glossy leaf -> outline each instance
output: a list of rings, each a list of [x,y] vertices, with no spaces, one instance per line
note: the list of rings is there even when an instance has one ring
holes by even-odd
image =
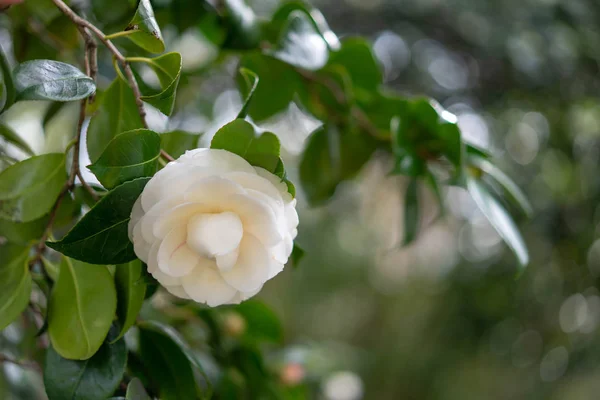
[[[248,108],[248,115],[255,121],[262,121],[286,109],[294,98],[297,92],[304,90],[304,86],[299,74],[295,71],[293,67],[269,56],[258,53],[250,53],[241,58],[240,64],[240,68],[245,68],[254,72],[259,77],[259,83],[253,95],[253,99]],[[247,98],[250,90],[244,78],[240,77],[238,80],[238,86],[244,98]]]
[[[149,178],[138,178],[118,186],[106,195],[58,242],[47,242],[48,246],[72,258],[94,264],[119,264],[128,262],[136,259],[132,244],[128,237],[128,225],[133,205],[141,193]]]
[[[193,369],[189,359],[179,345],[156,324],[142,323],[139,327],[139,343],[140,357],[154,387],[162,400],[169,400],[192,399],[196,398],[196,386]]]
[[[91,164],[88,168],[93,172],[104,187],[110,189],[132,179],[152,176],[156,171],[160,154],[160,150],[161,140],[159,134],[147,129],[138,129],[119,134],[111,141],[95,163]]]
[[[327,63],[328,57],[328,47],[326,42],[322,36],[311,22],[307,14],[297,10],[289,13],[287,25],[284,29],[280,39],[278,49],[273,54],[274,57],[291,65],[309,70],[317,70],[323,67]]]
[[[246,84],[246,90],[247,94],[242,107],[236,118],[240,119],[245,118],[247,114],[249,106],[258,85],[259,79],[257,75],[253,72],[243,67],[238,70],[240,75],[244,80]]]
[[[222,3],[223,7],[224,19],[227,35],[223,44],[224,47],[234,49],[251,49],[258,46],[260,39],[260,31],[259,22],[253,10],[248,6],[244,0],[224,0]]]
[[[87,134],[87,147],[90,158],[92,162],[96,162],[104,150],[113,138],[120,133],[134,129],[143,128],[142,122],[140,118],[133,93],[126,82],[117,77],[103,95],[98,109],[95,115],[91,118]]]
[[[115,284],[117,292],[117,316],[121,330],[117,338],[121,338],[135,322],[145,298],[146,288],[146,284],[143,278],[144,274],[141,261],[134,260],[128,263],[117,265],[115,271]]]
[[[136,12],[134,16],[125,29],[126,32],[132,32],[127,37],[136,44],[145,50],[152,53],[160,53],[165,50],[165,46],[160,29],[154,15],[150,0],[140,0]]]
[[[95,90],[95,84],[93,80],[78,69],[72,65],[57,61],[49,60],[32,60],[20,64],[14,71],[14,78],[17,100],[39,100],[70,101],[83,99],[91,95]]]
[[[137,378],[133,378],[130,382],[127,388],[126,396],[126,400],[151,400],[140,380]]]
[[[33,157],[17,163],[11,166],[0,173],[0,217],[11,219],[20,222],[34,221],[50,211],[56,200],[67,178],[65,167],[65,154],[51,153]]]
[[[197,148],[201,135],[187,132],[181,130],[177,130],[160,134],[161,142],[161,147],[169,154],[175,158],[179,157],[186,152],[185,151]]]
[[[117,333],[115,329],[111,329],[107,339],[92,357],[83,361],[63,358],[51,345],[47,351],[44,368],[44,384],[49,400],[60,400],[64,399],[79,400],[89,400],[104,399],[113,394],[124,376],[127,358],[127,351],[125,343],[122,339],[110,344],[109,341],[115,337]]]
[[[249,340],[254,341],[266,341],[280,343],[283,339],[283,328],[278,317],[272,309],[265,304],[257,300],[250,299],[234,307],[234,310],[242,316],[246,322],[246,330],[244,333],[244,337]]]
[[[2,47],[0,47],[0,112],[10,107],[14,103],[16,95],[12,73]]]
[[[148,103],[154,106],[164,114],[170,116],[174,110],[176,92],[180,78],[182,66],[182,58],[180,54],[176,52],[171,52],[152,59],[148,59],[147,63],[155,72],[160,82],[161,90],[159,93],[149,94],[143,93],[142,99]]]
[[[529,261],[528,251],[521,235],[516,225],[507,211],[502,206],[485,188],[475,177],[467,176],[467,188],[475,202],[488,220],[505,242],[512,250],[516,256],[521,266],[526,266]]]
[[[65,358],[73,360],[85,360],[93,356],[103,343],[109,331],[115,313],[117,300],[115,287],[111,274],[106,266],[96,266],[63,257],[57,282],[53,288],[49,305],[49,334],[52,345],[58,354]]]
[[[34,155],[34,153],[30,146],[22,139],[20,135],[17,134],[14,130],[4,123],[0,121],[0,137],[4,138],[8,142],[13,144],[22,150],[29,155]]]
[[[28,262],[29,248],[25,246],[20,246],[12,244],[5,244],[0,247],[0,260],[2,260],[2,265],[0,265],[0,330],[2,330],[16,319],[27,306],[29,300],[32,287],[32,279],[29,270]]]
[[[404,244],[406,245],[412,242],[418,236],[420,217],[420,209],[418,187],[418,181],[416,178],[412,178],[407,186],[405,194],[404,215]]]

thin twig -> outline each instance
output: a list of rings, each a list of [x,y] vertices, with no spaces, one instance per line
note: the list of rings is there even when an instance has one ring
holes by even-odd
[[[161,148],[160,154],[163,158],[170,162],[175,160],[174,159],[174,158],[164,150],[162,149]]]
[[[97,192],[85,181],[80,170],[77,173],[77,177],[78,177],[81,183],[81,184],[84,188],[91,196],[95,201],[98,201],[100,197],[99,196]]]

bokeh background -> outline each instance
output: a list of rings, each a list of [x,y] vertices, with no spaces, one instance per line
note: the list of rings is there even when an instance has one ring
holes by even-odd
[[[529,266],[519,274],[517,262],[465,192],[455,188],[444,191],[450,213],[442,220],[426,187],[422,233],[415,243],[402,248],[403,178],[388,176],[391,160],[378,153],[354,181],[343,183],[327,206],[309,209],[299,194],[300,232],[298,240],[307,254],[297,268],[289,268],[265,286],[259,297],[273,307],[285,326],[285,348],[272,348],[269,354],[304,370],[284,369],[281,373],[314,381],[317,398],[332,400],[384,399],[447,400],[491,399],[564,400],[596,399],[600,390],[600,210],[597,203],[600,198],[600,4],[594,0],[313,0],[338,36],[364,35],[371,40],[388,86],[405,94],[424,94],[434,98],[456,115],[463,134],[494,153],[496,162],[525,190],[534,208],[533,219],[519,223],[532,258]],[[207,144],[213,132],[236,115],[241,100],[234,84],[236,58],[223,57],[194,26],[179,35],[172,25],[162,28],[169,49],[182,52],[189,82],[179,94],[179,113],[169,121],[155,113],[152,126],[159,131],[178,128],[204,134],[199,142]],[[292,104],[287,112],[264,125],[280,135],[292,181],[297,177],[298,156],[310,131],[319,125]],[[22,133],[32,143],[49,132],[35,121],[35,110],[14,110],[11,121],[31,121]],[[10,14],[0,16],[1,45],[19,59],[19,39],[9,36]],[[275,0],[253,0],[248,3],[261,15],[267,16],[280,3]],[[2,340],[7,346],[19,339],[18,333],[7,329]],[[10,378],[23,373],[18,367],[4,364],[4,374]],[[178,0],[154,0],[160,23],[160,8]],[[101,70],[110,70],[110,57],[102,57]],[[29,393],[16,391],[12,398],[31,398]],[[109,74],[100,77],[101,85],[113,77]],[[75,118],[65,111],[60,118]]]

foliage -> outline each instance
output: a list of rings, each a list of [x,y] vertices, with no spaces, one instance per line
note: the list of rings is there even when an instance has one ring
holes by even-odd
[[[453,186],[465,189],[524,267],[529,261],[528,251],[508,208],[529,215],[532,209],[521,190],[497,167],[487,149],[478,149],[463,136],[455,117],[432,99],[404,95],[384,86],[384,77],[370,41],[360,37],[337,38],[319,11],[302,2],[285,2],[266,19],[260,18],[242,0],[161,2],[154,8],[150,1],[93,1],[91,10],[70,7],[60,0],[32,1],[9,10],[17,64],[12,70],[1,53],[0,113],[32,99],[50,103],[43,119],[50,121],[66,102],[79,101],[81,112],[77,126],[63,134],[72,139],[64,152],[43,153],[0,117],[2,170],[0,174],[0,268],[1,284],[0,328],[19,324],[18,316],[35,313],[39,337],[50,339],[40,349],[45,355],[43,382],[49,399],[153,398],[170,399],[211,398],[306,398],[311,389],[306,383],[282,381],[277,374],[277,364],[263,354],[266,347],[283,344],[284,330],[274,310],[256,300],[214,309],[170,298],[152,279],[129,239],[128,225],[135,202],[151,177],[174,157],[198,146],[205,136],[176,129],[161,133],[149,123],[148,109],[176,120],[185,116],[189,97],[196,99],[198,77],[204,77],[205,68],[185,68],[185,57],[172,50],[162,34],[159,22],[181,32],[190,26],[219,50],[213,64],[227,61],[237,63],[235,82],[243,99],[239,112],[216,131],[209,146],[236,153],[252,165],[266,169],[286,183],[290,194],[318,207],[328,203],[343,184],[355,178],[373,158],[383,155],[393,161],[388,174],[408,177],[404,211],[404,245],[415,241],[422,230],[422,185],[432,190],[439,210],[446,208],[440,188]],[[290,108],[292,102],[322,123],[310,135],[299,159],[300,195],[284,167],[280,133],[264,129],[260,126]],[[33,18],[53,45],[43,40],[24,40],[32,36],[27,27]],[[304,252],[296,244],[290,261],[296,266]],[[82,147],[92,164],[80,167]],[[76,31],[60,31],[62,25],[75,26]],[[83,58],[82,69],[73,65]],[[201,337],[192,333],[199,330],[206,334]],[[81,33],[80,42],[71,37]]]

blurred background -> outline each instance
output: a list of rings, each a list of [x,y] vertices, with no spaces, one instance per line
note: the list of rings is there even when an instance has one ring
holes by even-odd
[[[430,95],[457,116],[462,133],[493,152],[496,162],[525,190],[534,208],[534,217],[520,225],[531,255],[530,265],[519,276],[516,260],[464,191],[454,188],[445,191],[450,213],[438,220],[435,202],[426,188],[422,234],[414,244],[402,248],[403,201],[406,179],[387,176],[392,161],[378,153],[354,181],[341,184],[329,205],[309,210],[299,193],[300,227],[298,241],[307,253],[297,268],[288,267],[259,294],[284,322],[285,348],[272,348],[271,356],[283,359],[282,380],[315,380],[317,398],[332,400],[384,399],[526,399],[575,400],[596,398],[600,390],[600,210],[597,206],[600,195],[600,2],[592,0],[315,0],[311,3],[323,12],[331,27],[340,37],[363,35],[371,40],[388,86],[403,93]],[[234,82],[236,58],[224,58],[194,26],[179,34],[173,26],[161,24],[168,49],[182,52],[188,83],[179,93],[179,113],[169,120],[154,112],[152,124],[156,130],[183,129],[203,134],[199,143],[206,145],[217,128],[235,117],[241,101]],[[262,125],[281,136],[290,178],[296,182],[298,156],[309,133],[320,124],[292,104],[286,113]],[[10,16],[0,16],[1,45],[19,60],[19,39],[9,36]],[[248,2],[259,15],[268,16],[280,3],[275,0],[254,0]],[[33,125],[23,132],[34,144],[42,125]],[[8,328],[2,340],[8,343],[19,337]],[[31,109],[6,118],[23,122]],[[160,5],[178,0],[154,0],[160,24]],[[4,365],[6,375],[21,373],[17,367]],[[110,57],[100,57],[106,68],[110,69]],[[107,75],[100,82],[106,84],[113,76]]]

